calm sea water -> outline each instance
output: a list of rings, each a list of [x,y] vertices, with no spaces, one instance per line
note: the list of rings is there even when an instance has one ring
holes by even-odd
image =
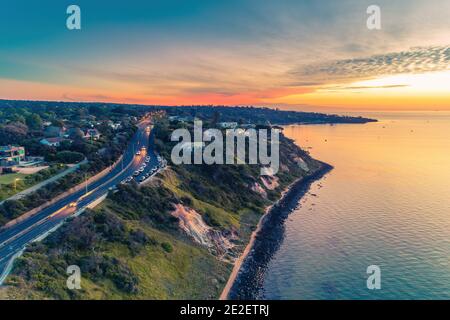
[[[304,148],[309,148],[312,156],[333,165],[335,169],[324,178],[314,183],[310,191],[286,222],[285,238],[281,247],[268,266],[263,289],[265,298],[272,299],[450,299],[450,113],[435,112],[431,113],[402,113],[366,114],[381,121],[362,125],[345,125],[289,126],[284,132]],[[381,269],[381,290],[368,290],[366,284],[367,277],[366,270],[369,265],[378,265]]]

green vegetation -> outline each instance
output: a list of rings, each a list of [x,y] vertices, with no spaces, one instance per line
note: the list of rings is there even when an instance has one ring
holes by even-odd
[[[0,175],[0,185],[6,185],[9,184],[14,183],[14,182],[16,179],[23,180],[23,178],[27,176],[26,174],[16,173],[12,173],[14,174],[6,174]],[[1,186],[0,187],[1,189]]]
[[[196,117],[204,121],[211,121],[215,123],[222,122],[237,122],[243,124],[249,123],[256,124],[265,124],[270,123],[279,125],[283,125],[299,123],[311,124],[326,123],[362,123],[371,122],[376,120],[361,117],[341,116],[336,115],[311,112],[288,111],[270,108],[248,106],[244,107],[238,106],[234,107],[220,106],[185,106],[181,107],[170,107],[162,108],[171,116],[176,116],[190,120]]]
[[[60,151],[62,152],[58,152],[55,156],[55,160],[61,163],[69,164],[72,163],[76,163],[81,162],[84,158],[84,154],[80,153],[81,152],[67,151]]]
[[[29,299],[47,298],[68,299],[130,299],[205,298],[218,296],[220,287],[213,285],[220,282],[224,283],[229,268],[209,254],[207,250],[187,243],[182,239],[157,229],[148,224],[143,224],[133,220],[126,220],[118,217],[119,213],[114,211],[115,205],[109,200],[94,211],[88,211],[82,216],[73,220],[43,242],[32,245],[21,258],[16,261],[13,275],[8,278],[9,296],[16,296]],[[65,286],[67,265],[79,265],[82,271],[82,290],[68,290]]]
[[[50,168],[28,176],[23,180],[0,186],[0,200],[3,200],[50,177],[61,169],[58,164],[78,163],[86,157],[88,164],[82,166],[76,171],[36,191],[17,201],[8,201],[0,206],[0,226],[26,212],[54,198],[58,195],[111,165],[119,158],[135,131],[137,121],[146,112],[128,107],[98,104],[88,104],[84,105],[49,102],[15,101],[0,100],[0,145],[8,145],[12,144],[24,146],[28,156],[41,156],[50,164]],[[51,147],[40,144],[42,137],[61,137],[62,134],[72,140],[64,140],[59,147]],[[82,128],[86,129],[96,127],[101,136],[98,140],[84,139]],[[111,127],[110,123],[120,123],[120,129]]]
[[[68,168],[62,164],[56,164],[51,166],[36,173],[27,175],[19,173],[11,174],[6,174],[0,175],[0,201],[1,201],[10,197],[17,193],[27,189],[41,182],[46,180]],[[1,222],[1,216],[0,219]]]
[[[221,166],[191,165],[171,166],[146,185],[140,187],[136,184],[120,185],[116,193],[111,193],[103,204],[72,220],[42,242],[33,244],[15,264],[12,274],[7,280],[7,297],[34,299],[42,298],[75,299],[210,299],[218,298],[232,268],[231,259],[241,254],[265,208],[279,198],[282,190],[295,180],[307,174],[298,163],[298,158],[302,157],[313,173],[320,165],[284,136],[281,140],[281,170],[275,179],[278,185],[272,190],[265,188],[265,193],[256,192],[252,186],[263,183],[259,174],[260,167],[256,165],[233,165]],[[213,250],[196,242],[192,237],[180,228],[179,221],[172,213],[179,204],[196,211],[207,225],[234,245],[226,250],[226,255],[220,255],[220,250]],[[160,153],[167,156],[172,144],[169,140],[169,132],[180,125],[161,120],[155,127],[155,141]],[[67,290],[66,285],[66,267],[74,264],[80,266],[82,274],[82,290]]]

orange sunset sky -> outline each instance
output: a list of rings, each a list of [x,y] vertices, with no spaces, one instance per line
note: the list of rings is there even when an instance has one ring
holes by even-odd
[[[369,30],[366,26],[368,1],[345,0],[341,1],[236,1],[129,1],[125,4],[112,3],[106,7],[97,1],[78,1],[82,15],[82,30],[69,31],[65,26],[66,6],[48,0],[33,4],[20,0],[3,7],[0,18],[0,99],[7,99],[121,102],[125,103],[177,105],[208,104],[269,106],[297,110],[450,110],[450,1],[420,0],[377,1],[381,11],[382,30]]]

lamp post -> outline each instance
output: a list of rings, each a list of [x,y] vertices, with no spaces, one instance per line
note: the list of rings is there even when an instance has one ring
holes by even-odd
[[[22,180],[19,178],[15,178],[14,181],[14,191],[17,192],[17,181]]]

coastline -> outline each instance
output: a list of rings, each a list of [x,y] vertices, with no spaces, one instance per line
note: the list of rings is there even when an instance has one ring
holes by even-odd
[[[250,240],[243,252],[234,264],[233,269],[221,294],[218,300],[240,300],[257,299],[260,286],[262,279],[262,274],[267,263],[276,251],[283,237],[284,225],[284,221],[295,207],[300,199],[307,193],[311,184],[321,178],[334,168],[330,165],[321,161],[321,168],[310,175],[296,180],[282,191],[281,197],[273,204],[267,207],[264,214],[260,219],[255,230],[251,234]]]

